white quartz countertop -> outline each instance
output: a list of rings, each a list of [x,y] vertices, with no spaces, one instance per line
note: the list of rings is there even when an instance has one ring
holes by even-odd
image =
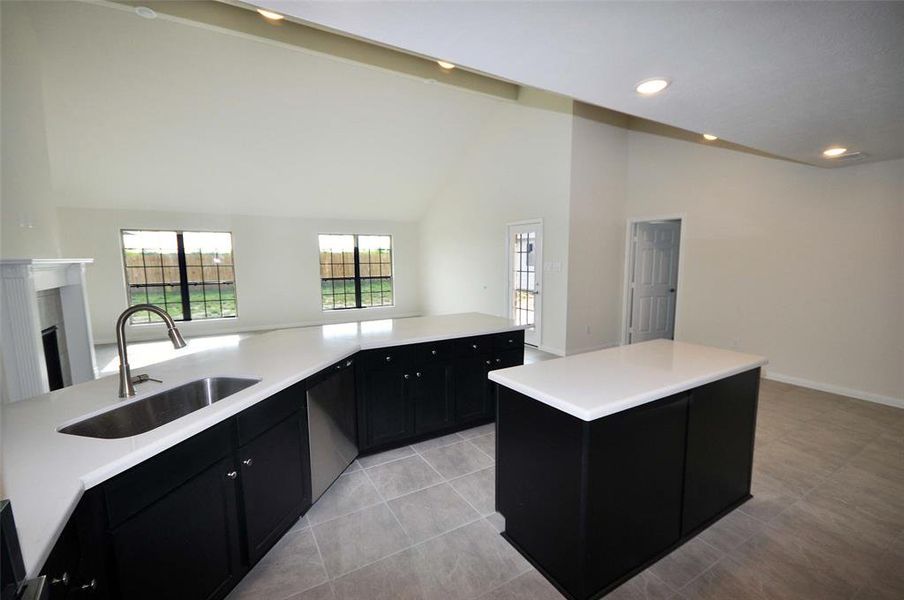
[[[2,425],[3,492],[11,500],[25,563],[31,577],[37,574],[85,489],[92,487],[226,419],[285,388],[360,350],[519,330],[510,320],[477,313],[463,314],[371,321],[279,330],[242,339],[233,346],[203,351],[140,369],[165,383],[148,382],[137,387],[135,401],[192,380],[210,376],[232,376],[260,378],[260,382],[227,398],[146,433],[128,438],[105,440],[61,434],[57,430],[62,426],[123,404],[118,399],[118,376],[106,377],[3,406]]]
[[[693,344],[668,340],[655,340],[494,371],[489,374],[489,379],[502,385],[585,421],[591,421],[767,364],[764,357]]]

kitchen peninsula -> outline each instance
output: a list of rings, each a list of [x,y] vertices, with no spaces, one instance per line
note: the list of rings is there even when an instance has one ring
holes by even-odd
[[[760,370],[767,361],[762,357],[669,340],[657,340],[490,372],[489,379],[499,384],[497,414],[497,509],[505,518],[505,537],[567,597],[583,600],[603,595],[695,535],[730,510],[749,499]]]

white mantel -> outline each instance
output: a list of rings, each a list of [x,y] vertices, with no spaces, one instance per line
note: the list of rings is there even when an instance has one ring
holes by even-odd
[[[65,335],[65,345],[73,384],[88,381],[95,378],[95,359],[88,307],[84,268],[94,259],[76,258],[72,259],[0,259],[0,337],[2,352],[5,396],[8,401],[16,401],[49,392],[49,386],[43,346],[37,294],[45,290],[59,289]]]

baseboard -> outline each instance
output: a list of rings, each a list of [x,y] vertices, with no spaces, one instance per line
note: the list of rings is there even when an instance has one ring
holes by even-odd
[[[563,358],[566,354],[564,350],[540,344],[537,348],[538,350],[559,356]]]
[[[768,371],[762,376],[766,379],[812,389],[872,402],[904,409],[904,398],[897,398],[874,393],[810,380]]]

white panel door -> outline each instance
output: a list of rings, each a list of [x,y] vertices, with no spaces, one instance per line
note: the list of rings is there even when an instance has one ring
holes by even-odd
[[[680,221],[655,221],[636,223],[634,232],[630,319],[627,342],[632,343],[661,338],[673,339],[678,275],[678,261],[680,234]]]
[[[537,222],[524,224],[510,225],[508,229],[509,299],[509,315],[517,324],[529,325],[525,332],[525,343],[538,347],[541,339],[541,291],[542,261],[542,224]]]

